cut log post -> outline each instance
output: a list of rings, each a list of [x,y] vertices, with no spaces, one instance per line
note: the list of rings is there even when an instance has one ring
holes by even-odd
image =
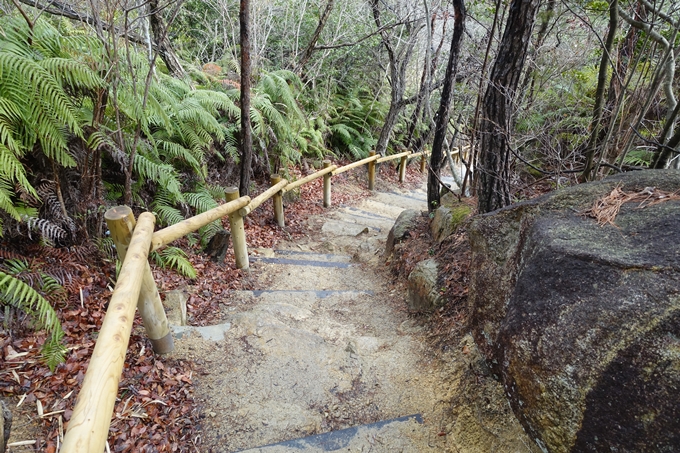
[[[375,190],[375,182],[376,164],[375,160],[371,160],[373,161],[368,162],[368,189],[371,190]],[[371,151],[369,154],[370,157],[374,157],[376,155],[375,151]]]
[[[243,218],[238,211],[236,211],[229,214],[229,219],[231,234],[235,257],[236,267],[240,269],[249,269],[249,263],[246,239]],[[236,187],[230,187],[225,191],[226,199],[230,202],[239,199],[239,189]]]
[[[400,161],[399,176],[399,183],[403,183],[405,179],[406,168],[407,164],[407,156],[402,156]]]
[[[427,155],[424,153],[421,154],[420,163],[420,172],[423,173],[425,172],[426,168],[426,163]]]
[[[281,228],[285,227],[285,223],[283,201],[282,191],[280,191],[273,195],[274,214],[274,218],[276,222]],[[274,186],[280,183],[283,179],[277,174],[273,174],[271,177],[271,185]]]
[[[211,238],[204,251],[210,257],[213,262],[219,263],[223,263],[225,258],[229,243],[230,232],[224,229],[219,231]]]
[[[68,427],[61,450],[62,453],[98,453],[104,451],[128,346],[138,299],[148,260],[155,219],[151,213],[142,213],[139,218],[129,245],[126,256],[98,336]]]
[[[152,344],[154,352],[158,354],[166,354],[174,351],[174,343],[162,302],[156,286],[148,261],[143,270],[143,279],[137,306],[147,334]],[[117,251],[120,262],[124,262],[136,223],[131,209],[126,206],[118,206],[108,210],[105,214],[105,218]]]
[[[323,187],[323,206],[328,209],[331,205],[331,180],[332,174],[327,172],[324,176]],[[328,160],[324,160],[323,163],[324,168],[327,168],[331,166],[331,162]]]

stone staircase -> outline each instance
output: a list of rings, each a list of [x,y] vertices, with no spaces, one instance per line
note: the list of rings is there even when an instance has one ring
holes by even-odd
[[[378,192],[354,206],[342,206],[310,220],[310,236],[308,241],[282,244],[277,250],[254,249],[251,258],[255,290],[236,293],[224,312],[225,323],[207,328],[176,328],[179,353],[204,363],[202,375],[195,379],[196,390],[205,407],[204,444],[211,445],[213,452],[314,452],[337,451],[410,452],[437,451],[439,423],[442,418],[439,396],[440,373],[427,348],[424,330],[405,313],[405,287],[391,283],[382,258],[386,237],[397,216],[404,209],[426,210],[426,194],[423,188],[411,191]]]

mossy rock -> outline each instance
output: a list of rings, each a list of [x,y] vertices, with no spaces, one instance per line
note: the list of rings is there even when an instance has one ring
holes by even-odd
[[[501,380],[511,405],[521,423],[545,452],[562,453],[593,451],[676,451],[680,440],[680,286],[680,201],[672,200],[640,208],[638,203],[624,203],[612,225],[601,226],[582,213],[617,187],[626,192],[639,192],[651,186],[671,193],[680,189],[680,170],[655,170],[625,174],[592,183],[578,185],[474,218],[469,230],[472,252],[469,304],[470,326],[477,343],[497,377]]]
[[[437,242],[440,243],[456,231],[461,224],[465,221],[472,212],[472,208],[466,204],[460,203],[456,203],[454,206],[448,207],[443,206],[435,210],[430,226],[432,235]]]

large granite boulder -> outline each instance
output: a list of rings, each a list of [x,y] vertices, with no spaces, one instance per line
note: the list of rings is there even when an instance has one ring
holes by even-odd
[[[623,174],[595,183],[579,185],[476,218],[470,229],[472,257],[470,298],[471,327],[476,341],[499,378],[520,421],[545,452],[615,451],[620,452],[680,452],[680,201],[672,200],[639,208],[639,202],[623,204],[614,223],[601,226],[583,213],[618,186],[625,192],[637,192],[649,188],[672,192],[680,189],[680,171],[656,170]]]

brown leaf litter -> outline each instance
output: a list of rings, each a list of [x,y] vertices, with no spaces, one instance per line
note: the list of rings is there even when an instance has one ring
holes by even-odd
[[[607,195],[595,201],[590,209],[583,212],[583,214],[596,220],[599,226],[603,226],[609,224],[616,226],[614,222],[623,204],[628,203],[638,203],[637,209],[641,209],[671,200],[680,200],[680,191],[670,192],[657,189],[654,187],[648,187],[636,192],[627,192],[621,189],[621,186],[617,186]]]

